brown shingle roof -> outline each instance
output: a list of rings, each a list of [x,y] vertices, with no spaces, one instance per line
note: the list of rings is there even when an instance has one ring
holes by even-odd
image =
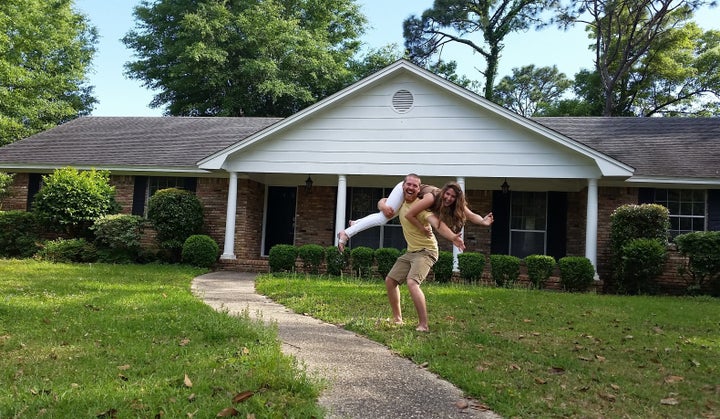
[[[635,168],[634,176],[696,178],[720,178],[720,118],[647,118],[625,117],[547,117],[532,119],[543,125]]]
[[[195,169],[197,161],[277,122],[282,118],[242,118],[224,117],[202,118],[178,117],[82,117],[9,145],[0,148],[0,163],[24,163],[32,165],[78,165],[100,167],[149,167]]]

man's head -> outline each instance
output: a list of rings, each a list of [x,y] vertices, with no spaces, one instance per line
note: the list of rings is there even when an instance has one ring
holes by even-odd
[[[413,173],[406,175],[403,185],[403,189],[405,201],[409,202],[413,202],[417,197],[418,192],[420,191],[420,187],[421,181],[419,176]]]

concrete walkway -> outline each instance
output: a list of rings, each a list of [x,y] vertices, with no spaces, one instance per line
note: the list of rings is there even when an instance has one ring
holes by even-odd
[[[483,408],[481,404],[463,397],[462,392],[451,384],[406,359],[393,354],[388,348],[336,326],[296,313],[256,293],[254,287],[255,274],[223,271],[211,273],[195,278],[192,284],[192,292],[216,310],[228,310],[230,314],[239,314],[246,310],[252,317],[260,313],[266,322],[277,322],[284,353],[294,356],[312,373],[324,378],[330,384],[318,401],[328,411],[327,418],[500,418],[496,414]]]

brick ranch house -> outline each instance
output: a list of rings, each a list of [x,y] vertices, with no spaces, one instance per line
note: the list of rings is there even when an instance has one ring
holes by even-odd
[[[690,231],[720,230],[720,118],[524,118],[404,60],[399,61],[288,118],[82,117],[4,147],[0,148],[0,170],[16,174],[11,196],[2,203],[3,210],[28,209],[44,175],[64,166],[109,170],[123,212],[144,215],[148,198],[158,189],[174,186],[193,190],[204,203],[207,233],[220,243],[224,268],[259,271],[267,270],[266,254],[275,243],[335,245],[337,232],[351,220],[375,211],[376,202],[409,172],[421,174],[423,182],[440,186],[449,181],[458,181],[465,189],[470,207],[480,215],[493,211],[496,221],[490,229],[469,224],[465,230],[466,251],[511,255],[547,254],[559,258],[568,255],[585,256],[592,261],[601,280],[609,273],[609,223],[611,213],[622,204],[656,202],[670,208],[673,235]],[[356,235],[349,246],[404,247],[404,241],[397,221]],[[666,276],[673,277],[675,269],[668,264]],[[452,246],[441,239],[445,250]]]

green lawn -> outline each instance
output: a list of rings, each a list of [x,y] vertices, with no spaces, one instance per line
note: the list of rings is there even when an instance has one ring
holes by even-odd
[[[383,283],[377,280],[329,279],[264,276],[257,281],[257,290],[294,310],[339,325],[387,345],[395,352],[429,368],[504,417],[720,417],[720,300],[707,297],[657,297],[580,294],[429,283],[422,286],[427,297],[431,332],[427,334],[415,332],[416,315],[406,287],[400,288],[406,326],[395,327],[387,323],[390,312]]]
[[[323,415],[316,402],[321,383],[307,377],[292,358],[282,355],[276,331],[250,319],[246,313],[238,318],[216,312],[191,294],[189,282],[203,271],[186,267],[162,265],[111,265],[95,264],[77,265],[0,259],[0,418],[46,417],[59,418],[153,418],[210,418],[236,411],[241,418],[253,413],[257,418],[318,417]]]

